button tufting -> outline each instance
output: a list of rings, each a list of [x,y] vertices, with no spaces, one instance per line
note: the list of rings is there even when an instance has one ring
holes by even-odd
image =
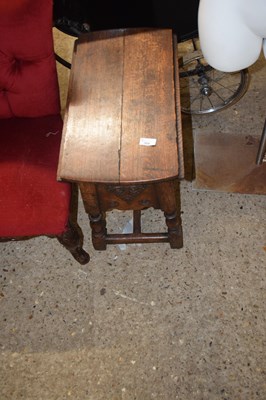
[[[13,73],[18,71],[19,69],[20,71],[21,65],[21,60],[17,59],[18,58],[13,58],[12,62],[11,63],[11,68]]]

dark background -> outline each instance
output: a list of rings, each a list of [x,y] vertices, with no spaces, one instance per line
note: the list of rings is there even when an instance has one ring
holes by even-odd
[[[199,0],[116,0],[104,1],[98,0],[94,1],[88,0],[54,0],[54,19],[65,17],[71,20],[83,23],[88,22],[92,31],[97,30],[121,28],[134,27],[142,27],[171,28],[176,33],[179,40],[185,39],[194,35],[197,30],[197,15]]]

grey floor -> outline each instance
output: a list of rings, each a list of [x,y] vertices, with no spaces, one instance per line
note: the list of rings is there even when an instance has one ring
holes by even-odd
[[[124,248],[112,246],[102,253],[92,248],[88,221],[80,202],[79,221],[84,233],[85,247],[91,254],[91,262],[85,266],[78,265],[57,241],[43,237],[21,242],[0,243],[1,319],[0,400],[7,400],[134,400],[175,400],[266,400],[265,323],[265,282],[266,248],[265,216],[266,200],[264,195],[221,193],[213,191],[195,190],[189,178],[181,183],[181,192],[184,246],[181,250],[173,250],[166,244],[129,245]],[[239,103],[226,111],[213,115],[194,117],[192,122],[193,134],[207,126],[218,132],[224,126],[237,132],[241,123],[249,132],[261,127],[263,120],[261,90],[265,90],[265,65],[255,70],[249,91]],[[149,210],[144,213],[144,226],[156,229],[165,225],[160,211]],[[123,229],[131,216],[127,213],[111,212],[108,219],[110,229]],[[249,114],[257,100],[260,122],[254,124],[255,115]],[[185,120],[183,134],[190,134]],[[243,124],[239,118],[239,112],[246,118]]]

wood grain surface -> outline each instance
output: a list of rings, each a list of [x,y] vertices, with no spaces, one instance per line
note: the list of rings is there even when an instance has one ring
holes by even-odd
[[[120,183],[143,182],[170,179],[178,176],[178,152],[176,123],[177,119],[174,74],[173,40],[171,30],[145,30],[139,32],[135,30],[118,30],[120,31],[102,32],[85,35],[76,41],[73,57],[69,88],[67,109],[65,118],[58,173],[59,178],[76,181]],[[140,138],[156,138],[156,146],[140,146]],[[182,129],[179,123],[178,129]]]

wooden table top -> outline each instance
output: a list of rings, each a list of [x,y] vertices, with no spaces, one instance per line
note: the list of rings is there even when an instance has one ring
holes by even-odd
[[[82,36],[75,42],[70,79],[67,109],[65,117],[58,172],[59,179],[88,182],[119,183],[148,182],[170,179],[178,176],[178,155],[177,130],[181,129],[180,119],[179,96],[175,91],[175,75],[172,30],[117,30],[87,34]]]

